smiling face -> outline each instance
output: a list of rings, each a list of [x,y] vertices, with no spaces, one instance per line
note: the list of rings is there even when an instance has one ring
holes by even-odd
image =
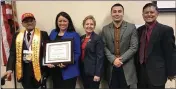
[[[22,21],[22,25],[29,31],[31,31],[35,28],[36,24],[36,22],[34,18],[27,18]]]
[[[111,11],[111,15],[114,22],[121,22],[123,20],[124,12],[122,7],[120,6],[114,6]]]
[[[59,30],[65,31],[63,30],[67,30],[69,23],[68,19],[64,18],[66,17],[60,16],[59,17],[57,21],[58,27],[61,29]]]
[[[142,13],[144,21],[149,24],[154,22],[154,20],[155,22],[158,16],[158,12],[154,6],[149,6],[151,7],[146,7],[143,11],[143,15]]]
[[[86,33],[92,33],[93,32],[95,28],[95,24],[93,20],[91,19],[87,19],[85,22],[83,27],[84,27]]]

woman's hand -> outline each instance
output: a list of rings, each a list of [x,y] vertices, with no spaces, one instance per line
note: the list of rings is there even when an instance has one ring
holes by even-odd
[[[95,82],[99,82],[100,81],[100,77],[98,76],[94,76],[93,82],[94,81]]]
[[[58,64],[59,67],[62,68],[67,67],[62,63]]]
[[[52,64],[48,64],[46,65],[50,68],[54,68],[55,66]]]
[[[9,70],[3,75],[7,77],[6,78],[9,82],[11,79],[12,71],[10,70]]]

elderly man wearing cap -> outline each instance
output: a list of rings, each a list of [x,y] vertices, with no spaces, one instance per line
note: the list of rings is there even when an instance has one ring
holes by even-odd
[[[43,31],[39,31],[41,30],[37,28],[35,28],[36,24],[36,21],[34,15],[31,13],[26,13],[22,15],[22,25],[23,25],[25,29],[21,30],[15,34],[13,38],[12,43],[10,50],[10,55],[8,59],[7,68],[7,80],[12,73],[14,69],[16,72],[17,81],[21,83],[24,88],[39,88],[41,80],[42,70],[43,68],[41,67],[42,63],[43,53],[43,49],[44,45],[49,38],[47,32]]]

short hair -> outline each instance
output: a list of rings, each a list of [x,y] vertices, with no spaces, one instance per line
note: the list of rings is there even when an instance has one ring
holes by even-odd
[[[56,31],[58,31],[59,33],[60,29],[58,25],[58,18],[61,16],[65,17],[68,21],[69,22],[68,25],[67,31],[70,32],[75,31],[75,30],[71,17],[65,12],[62,12],[58,13],[56,17],[55,22]]]
[[[154,3],[149,3],[145,4],[145,6],[143,8],[143,12],[145,8],[146,9],[148,7],[153,7],[151,6],[155,7],[156,11],[158,11],[158,8],[156,4]]]
[[[124,8],[122,4],[118,3],[114,4],[111,8],[111,12],[112,12],[112,8],[116,6],[118,6],[122,7],[122,8],[124,12]]]
[[[86,21],[86,20],[90,19],[93,20],[95,26],[96,26],[96,22],[95,18],[91,15],[89,15],[85,17],[82,24],[84,28],[84,25]]]

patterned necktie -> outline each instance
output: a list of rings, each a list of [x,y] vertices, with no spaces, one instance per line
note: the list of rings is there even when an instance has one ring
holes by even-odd
[[[146,48],[145,50],[146,46],[147,37],[146,32],[146,31],[145,29],[142,33],[142,35],[140,39],[140,44],[141,42],[140,47],[140,48],[139,52],[140,50],[139,54],[140,64],[142,64],[145,60],[145,56],[146,50],[145,52]]]
[[[29,42],[30,38],[31,33],[29,31],[27,34],[27,39]]]

